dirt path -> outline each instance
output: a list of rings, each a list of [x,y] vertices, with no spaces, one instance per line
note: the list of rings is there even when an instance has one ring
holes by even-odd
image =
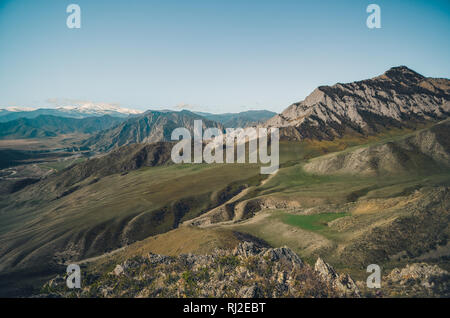
[[[206,227],[216,225],[223,222],[211,222],[211,218],[223,216],[226,217],[227,211],[227,206],[233,204],[246,195],[252,190],[256,189],[255,188],[263,186],[274,177],[278,172],[270,175],[266,179],[262,180],[260,184],[256,186],[247,187],[225,202],[220,205],[193,219],[184,222],[179,226],[193,226]],[[230,219],[224,222],[230,222]]]

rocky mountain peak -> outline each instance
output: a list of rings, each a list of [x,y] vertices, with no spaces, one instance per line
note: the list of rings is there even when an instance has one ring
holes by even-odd
[[[419,124],[439,121],[447,118],[450,113],[450,80],[429,78],[423,76],[405,66],[398,66],[390,69],[380,76],[371,79],[347,83],[340,83],[330,86],[321,86],[315,89],[305,100],[291,105],[280,114],[275,116],[266,122],[265,127],[280,127],[280,136],[285,139],[298,140],[309,138],[330,140],[348,134],[373,135],[388,128],[397,127],[415,128]]]
[[[405,66],[400,66],[396,67],[393,67],[387,71],[380,77],[385,78],[395,81],[402,82],[412,84],[416,84],[425,79],[426,78],[422,75],[412,70]]]

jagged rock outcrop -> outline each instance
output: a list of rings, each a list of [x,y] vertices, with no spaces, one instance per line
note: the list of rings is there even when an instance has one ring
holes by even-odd
[[[233,255],[235,256],[239,256],[248,257],[253,256],[259,253],[260,251],[260,249],[254,244],[250,242],[244,242],[240,244],[233,250]]]
[[[432,265],[425,263],[411,263],[402,268],[395,268],[386,275],[381,278],[381,288],[374,288],[370,289],[366,287],[366,282],[358,281],[357,283],[361,288],[365,296],[374,297],[442,297],[450,297],[450,273],[436,265]]]
[[[431,265],[424,263],[414,263],[408,265],[402,269],[396,268],[387,276],[388,281],[395,284],[403,285],[407,285],[413,281],[419,285],[427,288],[431,288],[435,286],[437,282],[441,282],[445,280],[450,283],[449,279],[450,277],[447,271],[442,269],[436,265]]]
[[[82,290],[77,292],[77,296],[84,297],[186,297],[242,297],[246,298],[263,297],[359,297],[358,291],[349,275],[337,274],[328,264],[324,265],[331,270],[327,274],[332,273],[333,277],[323,276],[324,272],[320,272],[315,270],[301,260],[299,256],[287,247],[275,248],[268,248],[260,247],[251,242],[243,242],[233,250],[218,250],[208,255],[197,255],[189,254],[172,257],[150,254],[144,257],[135,257],[115,265],[113,270],[106,274],[101,271],[84,273],[84,279],[89,285],[82,286]],[[72,295],[63,284],[55,284],[53,279],[43,287],[43,293],[65,297]]]
[[[341,293],[347,296],[356,297],[360,297],[361,295],[360,291],[353,279],[347,274],[338,274],[332,266],[326,263],[319,257],[316,262],[314,267],[315,271],[319,273],[320,277],[326,282],[328,283]]]
[[[175,257],[151,254],[131,258],[117,264],[108,272],[103,271],[108,268],[114,263],[107,263],[93,270],[94,266],[83,269],[83,284],[81,290],[75,291],[66,289],[65,276],[59,275],[47,282],[36,297],[211,297],[228,297],[249,298],[272,297],[382,297],[407,296],[448,297],[450,293],[450,276],[448,272],[435,265],[424,263],[412,263],[401,269],[397,268],[381,278],[381,289],[369,289],[364,281],[355,282],[348,273],[339,273],[329,264],[318,258],[313,268],[304,262],[290,248],[264,248],[250,242],[242,242],[233,250],[218,249],[209,255],[183,254]]]
[[[265,125],[271,127],[281,127],[280,132],[281,138],[296,140],[307,138],[313,138],[330,140],[348,133],[365,135],[377,133],[385,128],[400,127],[409,127],[413,128],[419,123],[441,120],[447,118],[450,113],[450,83],[449,79],[427,78],[403,66],[392,68],[380,76],[371,79],[345,84],[338,83],[332,86],[321,86],[316,89],[303,101],[290,106],[280,114],[267,121]]]
[[[249,287],[245,286],[241,288],[238,294],[239,297],[244,298],[259,298],[263,297],[263,295],[260,288],[259,289],[258,285],[254,285]]]

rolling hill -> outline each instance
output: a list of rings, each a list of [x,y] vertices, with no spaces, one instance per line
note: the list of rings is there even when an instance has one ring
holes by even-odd
[[[150,236],[166,232],[177,227],[179,223],[196,216],[224,202],[243,188],[260,181],[259,166],[237,165],[169,165],[171,145],[167,142],[155,144],[136,144],[124,146],[105,155],[76,164],[49,176],[15,193],[1,196],[0,211],[1,226],[0,233],[0,271],[4,274],[30,275],[38,279],[53,271],[67,261],[97,256]],[[2,276],[2,284],[0,290],[9,290],[11,281]]]
[[[445,121],[401,139],[373,145],[369,147],[358,147],[335,154],[335,153],[312,160],[304,166],[305,171],[312,173],[333,174],[374,175],[382,175],[391,174],[428,172],[432,171],[447,170],[450,166],[450,120]]]

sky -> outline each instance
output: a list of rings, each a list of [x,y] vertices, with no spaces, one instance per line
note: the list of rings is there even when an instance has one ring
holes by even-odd
[[[292,103],[301,101],[318,86],[360,80],[377,76],[393,66],[405,65],[426,76],[450,78],[450,1],[316,0],[178,0],[69,0],[0,0],[0,108],[13,106],[32,107],[54,107],[81,101],[113,104],[136,109],[186,109],[216,113],[245,111],[251,109],[265,109],[280,112]],[[369,29],[366,25],[367,16],[366,7],[373,2],[381,7],[381,29]],[[81,29],[68,29],[66,8],[73,2],[81,7]]]

